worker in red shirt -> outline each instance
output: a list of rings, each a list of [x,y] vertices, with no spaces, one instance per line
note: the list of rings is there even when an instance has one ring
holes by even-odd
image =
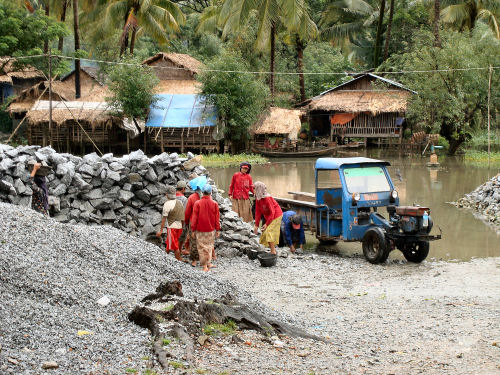
[[[211,199],[212,187],[207,183],[202,189],[203,193],[203,197],[194,204],[191,222],[192,238],[196,238],[196,241],[199,255],[200,263],[203,268],[203,271],[207,272],[213,265],[211,264],[212,254],[214,251],[215,238],[220,236],[220,217],[218,203]]]
[[[265,246],[269,246],[272,254],[276,254],[275,245],[279,243],[281,221],[282,219],[283,213],[279,205],[270,194],[267,193],[267,189],[264,183],[260,182],[255,182],[255,188],[256,204],[254,233],[257,234],[261,218],[263,215],[266,221],[262,228],[261,238],[259,242]]]
[[[253,219],[251,209],[251,204],[249,198],[249,192],[254,193],[254,189],[252,179],[250,175],[251,167],[250,163],[246,162],[242,162],[240,165],[240,171],[235,173],[232,177],[229,189],[228,195],[232,202],[232,208],[245,222],[250,223]]]
[[[193,209],[195,202],[201,199],[202,194],[201,189],[207,182],[207,178],[205,176],[201,176],[195,178],[188,182],[189,187],[194,191],[189,197],[186,204],[184,221],[188,228],[187,236],[185,244],[185,249],[189,251],[189,254],[192,266],[195,267],[199,259],[196,241],[196,238],[192,238],[191,233],[190,222],[192,215]]]

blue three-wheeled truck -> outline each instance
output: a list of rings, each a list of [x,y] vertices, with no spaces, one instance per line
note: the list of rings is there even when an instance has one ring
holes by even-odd
[[[399,197],[387,170],[388,162],[362,157],[353,158],[318,158],[315,165],[315,194],[300,192],[292,192],[294,199],[280,198],[276,199],[284,210],[293,210],[302,216],[304,226],[313,232],[321,243],[334,244],[340,241],[361,241],[365,258],[372,263],[384,263],[390,252],[396,248],[400,250],[408,261],[418,263],[423,261],[429,253],[429,241],[440,239],[442,235],[430,235],[433,225],[429,207],[413,206],[399,206]],[[377,209],[386,206],[388,218],[384,217]]]

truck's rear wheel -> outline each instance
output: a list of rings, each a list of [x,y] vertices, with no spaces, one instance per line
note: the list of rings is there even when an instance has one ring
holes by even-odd
[[[429,253],[429,241],[417,241],[412,243],[403,245],[402,251],[404,256],[407,261],[415,263],[419,263],[426,259]]]
[[[363,253],[366,259],[371,263],[376,264],[385,262],[389,254],[390,250],[389,244],[385,237],[384,231],[381,228],[375,227],[367,230],[363,238],[362,243]]]

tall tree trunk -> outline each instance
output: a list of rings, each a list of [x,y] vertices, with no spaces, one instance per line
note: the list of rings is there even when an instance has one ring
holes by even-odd
[[[132,32],[130,46],[130,54],[133,55],[134,51],[135,42],[136,36],[136,28],[134,25]]]
[[[48,18],[50,14],[50,7],[49,0],[45,0],[44,2],[45,10],[45,14]],[[44,42],[44,50],[43,48],[44,54],[46,54],[48,53],[48,48],[49,42],[47,37]]]
[[[124,21],[124,33],[123,33],[121,38],[120,53],[120,58],[125,53],[128,47],[128,43],[129,35],[128,30],[125,32],[127,26],[128,16],[130,12],[131,11],[127,10]]]
[[[387,27],[385,44],[383,61],[384,60],[385,61],[388,57],[389,46],[391,34],[392,25],[394,9],[394,1],[396,0],[391,0],[390,3],[390,10],[388,23]]]
[[[274,77],[275,55],[275,37],[276,27],[274,22],[273,20],[271,28],[270,43],[270,78],[269,85],[270,89],[271,97],[274,98]]]
[[[68,2],[68,0],[63,0],[62,8],[61,13],[60,20],[63,24],[64,23],[66,18],[66,14]],[[60,35],[58,45],[58,49],[61,53],[63,49],[63,47],[64,37]]]
[[[382,32],[383,25],[383,21],[385,9],[385,0],[381,0],[380,7],[380,11],[377,29],[375,44],[374,53],[374,57],[373,66],[375,69],[378,65],[379,58],[380,54],[380,48]]]
[[[434,0],[434,17],[433,26],[434,38],[435,38],[434,42],[434,46],[440,48],[441,46],[440,34],[439,30],[440,16],[440,0]]]
[[[79,26],[78,7],[78,0],[73,0],[73,4],[74,28],[74,36],[75,52],[79,50],[80,48]],[[75,97],[76,99],[80,98],[81,94],[80,79],[80,59],[75,59]]]
[[[296,40],[297,62],[297,67],[299,82],[300,90],[301,102],[302,102],[306,100],[305,89],[304,77],[303,68],[303,57],[304,45],[302,41],[298,35],[296,35]]]

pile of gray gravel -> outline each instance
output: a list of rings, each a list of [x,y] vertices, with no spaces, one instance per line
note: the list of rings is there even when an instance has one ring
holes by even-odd
[[[471,209],[475,211],[490,224],[500,230],[500,173],[485,183],[479,186],[472,192],[459,199],[456,203],[457,207]]]
[[[156,366],[152,358],[149,332],[129,322],[126,316],[142,298],[153,291],[162,281],[181,280],[185,297],[213,299],[231,292],[237,299],[262,312],[284,319],[278,313],[268,311],[248,294],[239,290],[231,282],[221,281],[186,264],[176,261],[158,247],[110,226],[91,226],[63,224],[27,208],[4,203],[0,203],[0,349],[0,374],[37,374],[49,372],[55,374],[124,374],[129,368],[143,372],[147,366]],[[43,369],[49,361],[55,362],[59,368],[48,370]],[[105,296],[111,301],[106,305],[97,302]]]

